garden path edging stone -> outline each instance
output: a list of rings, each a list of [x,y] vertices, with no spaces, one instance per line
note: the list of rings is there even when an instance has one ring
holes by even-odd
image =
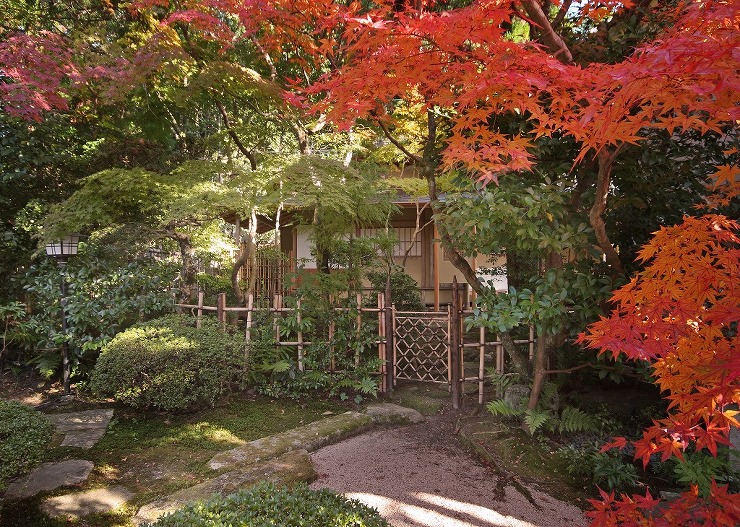
[[[218,453],[206,465],[213,470],[229,469],[262,461],[279,456],[289,451],[302,449],[311,452],[316,450],[322,446],[360,432],[371,426],[374,422],[371,416],[357,412],[350,411],[316,421],[304,426],[252,441],[236,448]]]
[[[388,403],[380,403],[369,407],[365,413],[351,411],[325,418],[307,425],[253,441],[239,447],[216,454],[206,465],[213,470],[227,470],[227,472],[192,487],[186,488],[141,507],[133,519],[135,525],[155,521],[162,516],[183,507],[186,503],[206,500],[215,494],[227,495],[239,489],[252,486],[262,481],[284,484],[312,481],[316,476],[309,453],[322,447],[361,433],[378,424],[418,423],[426,418],[415,410]]]
[[[153,522],[162,516],[175,511],[190,502],[207,500],[215,494],[219,494],[225,496],[243,488],[251,487],[262,481],[270,482],[280,485],[286,485],[312,481],[316,476],[309,454],[306,450],[293,450],[275,458],[225,473],[213,479],[208,480],[192,487],[186,488],[141,507],[132,520],[136,526],[146,522]]]

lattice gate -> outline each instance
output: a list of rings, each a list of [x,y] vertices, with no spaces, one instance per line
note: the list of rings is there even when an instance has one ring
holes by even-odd
[[[393,318],[394,344],[393,355],[394,377],[398,379],[444,383],[450,383],[450,329],[450,312],[400,312],[396,311]]]

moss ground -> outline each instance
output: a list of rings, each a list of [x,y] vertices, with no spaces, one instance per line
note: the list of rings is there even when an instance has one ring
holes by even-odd
[[[204,465],[216,452],[234,447],[242,443],[297,427],[320,419],[325,412],[341,412],[346,409],[329,401],[312,401],[299,404],[293,401],[278,401],[260,397],[234,396],[213,409],[205,410],[198,413],[172,416],[164,414],[135,412],[124,407],[116,407],[115,416],[102,440],[89,451],[58,447],[50,449],[45,460],[52,461],[82,457],[95,462],[95,468],[91,476],[80,490],[115,484],[124,485],[137,495],[126,509],[115,514],[102,514],[74,520],[53,520],[38,512],[38,498],[5,504],[0,515],[0,527],[56,527],[60,526],[95,527],[127,527],[131,517],[139,506],[155,498],[198,483],[213,474]],[[73,410],[88,409],[89,405],[84,408],[78,402]]]

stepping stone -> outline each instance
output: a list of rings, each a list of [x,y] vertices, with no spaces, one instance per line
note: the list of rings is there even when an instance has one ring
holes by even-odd
[[[375,422],[384,423],[420,423],[426,420],[425,416],[415,409],[405,407],[390,403],[378,403],[368,407],[365,414],[371,416]]]
[[[29,474],[10,483],[4,496],[5,500],[14,499],[24,499],[65,486],[77,485],[87,480],[94,466],[92,462],[84,460],[67,460],[60,462],[51,462],[43,463]]]
[[[262,481],[266,481],[281,485],[291,485],[300,482],[309,482],[317,477],[308,452],[304,450],[296,450],[285,453],[280,457],[225,473],[215,478],[207,480],[195,486],[183,489],[142,507],[137,513],[132,520],[135,526],[145,522],[153,522],[162,516],[181,508],[188,503],[196,501],[206,501],[216,493],[225,496],[243,488],[247,488],[253,486]]]
[[[115,510],[131,499],[135,494],[123,486],[113,486],[111,487],[94,489],[86,492],[67,494],[46,499],[41,505],[41,510],[51,517],[81,517],[96,513],[102,513]]]
[[[102,437],[105,433],[108,425],[113,415],[113,409],[99,409],[71,413],[55,414],[47,414],[47,416],[52,422],[58,431],[64,434],[65,436],[61,446],[80,447],[78,448],[88,449],[95,445]]]

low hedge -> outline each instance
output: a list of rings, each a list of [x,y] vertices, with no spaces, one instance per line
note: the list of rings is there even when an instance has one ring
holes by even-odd
[[[103,349],[97,361],[90,380],[90,390],[98,396],[111,396],[119,401],[139,409],[155,409],[173,412],[195,410],[204,406],[213,406],[222,395],[240,383],[248,369],[250,352],[243,335],[232,334],[221,328],[215,320],[203,318],[201,328],[196,328],[192,317],[181,315],[169,315],[130,328],[118,334]]]
[[[325,489],[315,491],[302,484],[290,489],[266,483],[262,483],[248,490],[242,490],[225,497],[217,496],[205,503],[193,504],[162,518],[146,527],[292,527],[390,527],[390,524],[383,519],[376,510],[363,504],[357,500],[349,499]]]
[[[53,434],[53,425],[46,416],[30,407],[14,401],[0,400],[0,495],[3,492],[9,480],[28,471],[40,462]]]

